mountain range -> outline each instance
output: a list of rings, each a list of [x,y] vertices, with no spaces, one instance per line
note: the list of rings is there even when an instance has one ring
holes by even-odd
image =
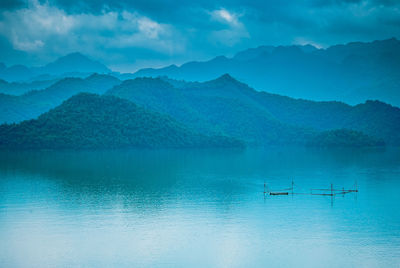
[[[42,67],[10,66],[0,65],[0,78],[8,78],[0,81],[0,121],[1,127],[0,136],[3,147],[30,147],[61,148],[64,141],[71,148],[85,147],[77,133],[82,132],[82,140],[90,148],[146,147],[155,148],[163,147],[242,146],[284,145],[331,146],[375,146],[400,144],[400,109],[396,106],[400,101],[400,42],[394,39],[364,43],[358,42],[321,49],[310,45],[300,46],[263,46],[242,51],[229,58],[221,56],[205,62],[189,62],[178,67],[174,65],[158,69],[144,69],[132,74],[113,73],[105,66],[78,53],[72,53]],[[123,126],[139,125],[143,126],[128,134]],[[162,127],[157,128],[144,122],[146,118],[157,121]],[[106,111],[122,120],[117,122],[106,115]],[[75,131],[69,134],[67,126]],[[96,130],[102,131],[96,139]],[[109,134],[104,126],[110,126]],[[112,135],[118,140],[112,142]],[[47,137],[42,139],[36,135]]]
[[[72,53],[59,58],[53,62],[51,62],[46,65],[39,67],[29,67],[22,65],[15,65],[7,67],[4,63],[0,63],[0,79],[6,80],[8,82],[22,82],[37,81],[50,80],[58,78],[71,77],[84,77],[93,73],[106,74],[113,72],[98,61],[92,60],[80,53],[76,52],[77,53]]]
[[[173,80],[165,78],[139,78],[125,81],[109,90],[105,93],[130,100],[137,104],[161,113],[167,114],[192,128],[201,132],[225,134],[243,140],[248,144],[303,144],[319,132],[337,129],[349,129],[359,131],[382,140],[389,144],[400,144],[400,109],[385,103],[377,101],[368,101],[362,104],[353,106],[340,102],[319,102],[302,100],[254,90],[247,85],[238,81],[226,73],[217,79],[204,82],[192,82],[176,81],[174,86]]]
[[[43,114],[36,119],[25,121],[16,125],[0,125],[0,148],[27,149],[104,149],[127,148],[151,148],[234,147],[240,147],[244,145],[239,141],[231,138],[220,136],[207,136],[191,131],[167,116],[149,111],[126,100],[110,96],[100,96],[95,94],[81,93],[70,98],[59,106]]]
[[[28,82],[9,82],[5,80],[0,79],[0,94],[17,95],[21,95],[34,90],[39,90],[44,89],[59,81],[60,79],[38,80],[36,80]]]
[[[270,145],[286,145],[291,144],[317,146],[331,146],[338,144],[360,146],[382,145],[384,143],[392,145],[400,145],[400,109],[378,101],[370,101],[354,106],[339,102],[320,102],[301,100],[255,90],[247,85],[238,81],[226,73],[217,79],[204,82],[184,82],[164,77],[156,78],[139,78],[121,81],[110,75],[92,75],[85,79],[75,78],[66,78],[43,90],[35,91],[19,96],[0,95],[0,108],[8,107],[1,112],[3,122],[14,123],[6,125],[3,129],[10,135],[12,129],[23,129],[26,136],[30,136],[29,128],[35,129],[38,125],[47,125],[41,114],[50,114],[53,124],[49,129],[58,128],[57,121],[66,121],[64,117],[50,109],[58,109],[62,103],[80,92],[88,92],[100,94],[105,98],[123,99],[147,111],[173,120],[189,131],[205,137],[230,137],[251,146]],[[81,102],[74,102],[68,111],[77,110],[83,118],[94,117],[103,112],[99,104],[89,111],[80,107]],[[76,128],[85,128],[81,124],[88,123],[75,118]],[[6,136],[9,144],[14,144],[10,136]],[[40,114],[38,119],[20,122],[24,120],[37,118]],[[147,133],[145,127],[142,134]],[[106,103],[113,105],[114,101]]]
[[[262,46],[240,52],[230,58],[223,56],[219,56],[211,60],[203,62],[189,62],[179,66],[173,65],[156,69],[150,68],[139,70],[134,74],[126,77],[132,78],[145,76],[150,77],[167,76],[171,78],[189,81],[206,81],[227,73],[241,81],[260,91],[264,91],[292,97],[313,100],[332,100],[341,101],[351,104],[356,104],[370,99],[383,101],[400,107],[400,41],[393,38],[391,39],[367,43],[357,42],[341,45],[332,46],[325,49],[319,49],[310,45],[302,46]]]
[[[42,114],[59,105],[65,100],[74,95],[82,92],[102,94],[114,86],[122,82],[115,77],[107,75],[94,74],[84,79],[80,78],[65,78],[56,82],[45,89],[30,91],[22,95],[18,96],[3,94],[0,93],[0,123],[12,123],[35,118]]]
[[[257,90],[298,98],[322,101],[334,100],[352,104],[356,104],[371,100],[379,100],[400,107],[400,41],[393,38],[369,42],[355,42],[342,45],[336,45],[325,48],[318,48],[312,45],[270,46],[262,46],[237,52],[233,57],[219,56],[207,61],[201,62],[194,61],[185,63],[180,66],[172,65],[162,68],[146,68],[133,73],[123,73],[113,72],[104,65],[79,53],[72,53],[58,59],[44,66],[38,67],[29,67],[21,65],[8,66],[0,62],[0,93],[19,95],[35,89],[41,89],[65,77],[73,77],[84,78],[93,73],[106,74],[111,74],[121,80],[132,79],[138,77],[153,77],[166,76],[173,79],[189,81],[208,81],[227,73]]]

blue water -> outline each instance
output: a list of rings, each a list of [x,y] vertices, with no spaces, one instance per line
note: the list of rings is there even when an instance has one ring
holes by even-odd
[[[400,267],[400,148],[357,150],[321,150],[298,148],[268,148],[259,150],[137,151],[85,152],[0,152],[0,267],[244,267]],[[346,187],[351,188],[357,180],[359,192],[355,194],[340,195],[333,197],[304,195],[263,197],[264,180],[270,189],[289,188],[293,178],[296,192],[308,193],[310,188]]]

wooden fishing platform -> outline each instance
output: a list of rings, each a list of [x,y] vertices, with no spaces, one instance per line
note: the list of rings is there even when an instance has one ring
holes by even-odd
[[[272,196],[289,195],[311,195],[326,196],[330,196],[332,197],[338,195],[344,195],[350,193],[358,193],[357,182],[355,182],[355,188],[353,189],[345,189],[344,187],[341,189],[334,189],[332,183],[330,188],[314,189],[310,189],[310,193],[302,192],[295,192],[294,187],[295,185],[292,179],[292,183],[290,188],[283,189],[277,190],[269,190],[266,183],[264,181],[264,195],[268,194]]]

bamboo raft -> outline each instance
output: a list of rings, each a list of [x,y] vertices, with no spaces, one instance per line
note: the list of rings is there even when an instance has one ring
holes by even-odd
[[[314,189],[310,189],[310,193],[305,193],[295,192],[294,189],[294,183],[292,179],[292,184],[290,188],[283,189],[277,190],[268,190],[268,188],[265,182],[264,183],[264,195],[268,194],[272,196],[285,195],[311,195],[326,196],[330,196],[332,197],[338,195],[342,195],[350,193],[358,193],[357,182],[355,182],[355,188],[353,189],[345,189],[344,187],[341,189],[334,189],[332,183],[330,188]]]
[[[273,195],[287,195],[290,193],[286,192],[271,192],[268,194]]]

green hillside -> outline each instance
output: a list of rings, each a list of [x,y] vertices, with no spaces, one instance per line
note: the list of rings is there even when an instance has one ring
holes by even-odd
[[[120,83],[120,81],[113,76],[94,74],[84,79],[78,78],[65,78],[55,83],[46,89],[31,91],[20,96],[15,96],[0,94],[0,123],[16,123],[24,120],[36,118],[40,115],[61,104],[65,100],[74,95],[83,92],[102,94],[107,90]]]
[[[319,132],[344,128],[362,132],[369,136],[384,140],[387,144],[400,144],[400,109],[380,102],[369,101],[363,104],[352,106],[339,102],[317,102],[291,98],[264,92],[259,92],[225,74],[217,79],[201,83],[195,82],[174,81],[165,77],[159,78],[137,78],[133,80],[127,80],[105,93],[130,100],[149,109],[172,116],[177,120],[200,132],[207,133],[218,133],[234,137],[243,140],[252,145],[281,144],[305,144]]]
[[[91,94],[83,93],[72,97],[54,109],[42,115],[38,119],[26,121],[16,124],[0,126],[0,147],[7,148],[38,149],[78,149],[93,148],[97,149],[106,148],[174,148],[197,147],[243,147],[242,143],[237,140],[221,136],[212,137],[199,134],[188,129],[171,118],[160,114],[148,111],[126,100],[110,96],[102,96]]]

